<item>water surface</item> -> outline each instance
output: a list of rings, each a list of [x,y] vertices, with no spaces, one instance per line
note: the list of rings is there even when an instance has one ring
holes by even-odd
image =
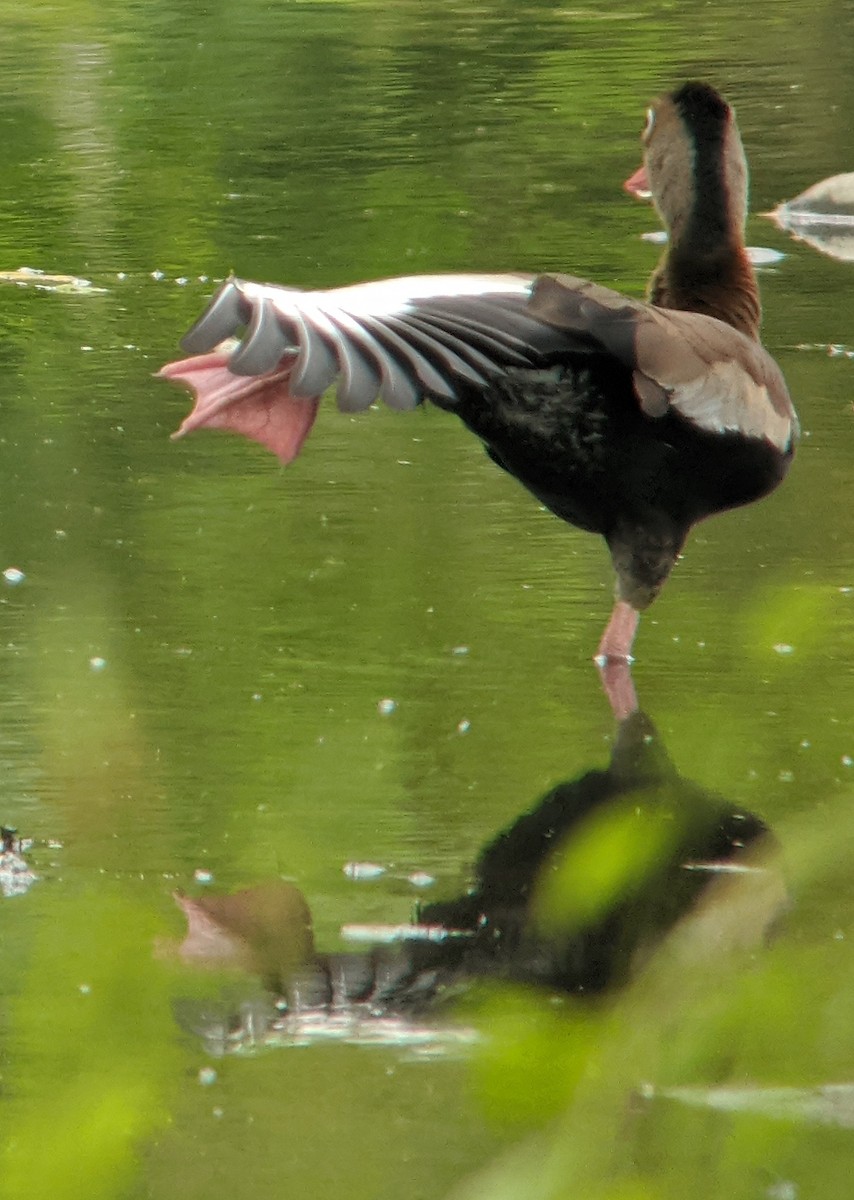
[[[606,11],[550,5],[409,3],[161,4],[86,12],[73,5],[4,10],[0,112],[6,150],[0,186],[0,270],[25,266],[91,280],[78,292],[0,284],[3,517],[0,563],[25,575],[0,593],[2,820],[33,839],[38,884],[0,905],[3,1095],[9,1177],[35,1194],[146,1197],[272,1194],[440,1197],[507,1139],[473,1097],[464,1054],[418,1059],[406,1049],[330,1044],[224,1060],[208,1087],[198,1081],[209,1057],[172,1017],[175,997],[212,986],[153,956],[154,944],[182,930],[172,890],[235,889],[284,875],[310,900],[318,946],[337,948],[343,923],[409,921],[421,891],[407,880],[414,871],[436,878],[431,897],[464,888],[479,847],[554,783],[607,761],[614,727],[589,659],[610,606],[612,581],[605,547],[542,512],[451,418],[435,410],[346,417],[328,403],[300,460],[285,472],[256,446],[209,434],[170,444],[187,400],[153,376],[226,273],[315,287],[395,274],[451,270],[566,269],[639,295],[658,252],[640,236],[657,227],[653,212],[623,196],[648,98],[688,76],[710,78],[735,102],[753,170],[753,214],[850,166],[850,72],[839,30],[850,24],[850,5],[702,5],[616,4]],[[787,256],[762,274],[766,342],[784,367],[806,431],[790,481],[769,501],[701,527],[638,637],[636,685],[681,771],[776,825],[849,795],[854,749],[854,513],[849,502],[852,361],[825,348],[854,342],[851,266],[819,255],[752,215],[748,239]],[[373,861],[387,870],[372,882],[347,878],[344,863]],[[829,930],[852,895],[846,879],[825,919]],[[52,1128],[56,1153],[32,1159]],[[80,1186],[67,1180],[68,1155],[77,1160]]]

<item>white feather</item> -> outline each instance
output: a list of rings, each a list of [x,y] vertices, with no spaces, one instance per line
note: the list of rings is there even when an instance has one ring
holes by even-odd
[[[777,412],[771,403],[767,387],[750,378],[741,365],[733,361],[719,361],[710,365],[702,376],[678,385],[672,390],[671,403],[680,413],[701,428],[714,432],[735,432],[747,437],[764,438],[783,452],[788,448],[793,432],[791,417]]]
[[[396,315],[412,311],[409,302],[434,298],[497,295],[512,295],[526,297],[530,294],[532,278],[524,275],[455,274],[395,278],[361,283],[325,291],[303,291],[272,285],[241,281],[240,289],[248,299],[267,297],[285,317],[296,309],[307,315],[313,311],[321,311],[334,318],[336,311],[344,311],[352,316],[369,315],[373,316]]]

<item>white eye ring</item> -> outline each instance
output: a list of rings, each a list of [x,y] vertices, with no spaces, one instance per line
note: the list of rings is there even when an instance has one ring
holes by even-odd
[[[646,138],[650,135],[654,127],[656,114],[654,109],[650,107],[647,110],[647,118],[645,127],[642,136]]]

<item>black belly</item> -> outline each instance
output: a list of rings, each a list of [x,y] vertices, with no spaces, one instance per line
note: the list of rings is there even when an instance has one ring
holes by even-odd
[[[471,389],[457,405],[440,404],[457,414],[484,442],[490,456],[560,518],[583,529],[609,537],[618,525],[656,520],[686,532],[698,519],[757,499],[773,489],[785,473],[789,461],[765,441],[736,434],[705,432],[672,412],[659,420],[647,417],[640,411],[628,372],[610,359],[590,356],[578,362],[541,370],[509,371],[494,380],[488,389]]]

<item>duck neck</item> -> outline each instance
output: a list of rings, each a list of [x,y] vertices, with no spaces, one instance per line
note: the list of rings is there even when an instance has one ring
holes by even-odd
[[[755,274],[743,244],[717,246],[712,253],[694,250],[686,237],[668,249],[652,276],[649,288],[649,302],[661,307],[698,312],[715,317],[755,340],[759,340],[761,321],[761,308]]]
[[[650,282],[650,301],[660,306],[699,312],[715,317],[758,341],[761,321],[761,309],[756,278],[744,244],[744,232],[747,210],[747,172],[738,132],[731,131],[723,143],[695,146],[690,189],[693,201],[685,211],[671,206],[668,247]]]

